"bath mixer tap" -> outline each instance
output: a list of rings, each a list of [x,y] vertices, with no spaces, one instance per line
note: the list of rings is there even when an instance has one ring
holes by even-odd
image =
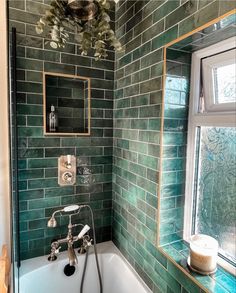
[[[51,243],[51,252],[48,258],[49,261],[55,261],[57,258],[57,253],[58,255],[60,249],[60,245],[64,243],[67,243],[68,249],[67,248],[69,261],[70,266],[75,266],[78,262],[73,246],[74,242],[75,242],[83,238],[85,234],[89,231],[90,227],[88,225],[78,224],[72,224],[72,216],[79,213],[80,207],[81,206],[75,205],[73,206],[68,206],[61,210],[59,210],[53,213],[52,216],[48,222],[48,226],[51,227],[56,227],[57,224],[55,218],[55,214],[61,212],[59,213],[66,212],[73,212],[77,210],[78,212],[74,214],[69,214],[69,217],[68,232],[66,237],[61,239],[56,240]],[[77,236],[73,236],[72,231],[73,228],[78,226],[82,226],[83,227],[79,234]],[[84,244],[84,239],[83,242]]]
[[[78,262],[77,257],[74,250],[73,246],[74,242],[75,242],[81,239],[84,235],[90,228],[88,225],[76,224],[75,226],[82,225],[83,227],[83,228],[80,233],[76,236],[73,236],[72,233],[72,229],[74,226],[69,223],[68,228],[68,233],[66,238],[59,239],[57,240],[52,242],[51,247],[51,252],[48,258],[49,261],[53,261],[57,259],[57,256],[55,256],[59,253],[60,245],[64,243],[67,243],[68,247],[67,252],[68,250],[68,254],[69,262],[71,266],[77,264]]]

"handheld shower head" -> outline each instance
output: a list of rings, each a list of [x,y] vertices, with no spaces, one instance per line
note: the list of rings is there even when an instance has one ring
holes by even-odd
[[[72,205],[64,207],[63,211],[66,212],[72,212],[76,211],[81,207],[78,205]]]
[[[69,212],[71,213],[77,211],[82,207],[84,207],[83,205],[79,206],[80,205],[69,205],[71,206],[67,206],[60,210],[55,211],[52,215],[50,219],[48,221],[47,226],[51,228],[55,228],[57,226],[57,222],[55,218],[55,216],[57,213],[64,212],[66,213]]]

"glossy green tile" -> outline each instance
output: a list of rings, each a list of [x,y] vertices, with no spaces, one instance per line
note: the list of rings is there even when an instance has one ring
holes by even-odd
[[[138,36],[133,38],[131,42],[130,40],[130,42],[126,44],[126,53],[127,53],[135,49],[141,45],[142,43],[142,36],[140,35]]]
[[[131,99],[128,98],[124,99],[118,100],[116,104],[117,108],[123,108],[131,106],[130,105],[130,100]]]
[[[58,163],[56,159],[29,159],[28,162],[28,167],[31,168],[43,168],[52,167],[56,167]]]
[[[44,176],[44,173],[42,169],[40,170],[34,169],[36,170],[21,170],[18,172],[19,178],[19,180],[22,180],[34,178],[40,178]]]
[[[153,21],[156,22],[160,20],[163,16],[167,15],[172,11],[176,9],[179,5],[179,1],[175,1],[175,0],[173,1],[169,1],[164,4],[154,11],[153,16]]]
[[[144,32],[143,31],[142,38],[143,43],[145,43],[145,42],[150,40],[151,39],[155,36],[162,32],[164,28],[164,20],[160,20],[160,21],[156,23]]]
[[[129,170],[134,173],[144,177],[146,174],[146,168],[144,168],[144,167],[134,163],[130,162],[129,166]]]
[[[137,35],[141,33],[152,25],[152,19],[151,17],[147,17],[140,22],[139,23],[139,24],[134,27],[134,34]]]
[[[36,239],[40,238],[44,236],[44,230],[42,229],[37,229],[39,230],[29,231],[22,232],[21,231],[20,236],[21,241],[32,240],[32,239]]]
[[[196,1],[190,2],[188,1],[181,6],[166,17],[166,28],[168,28],[179,22],[183,19],[192,14],[197,10],[197,3]]]
[[[43,101],[43,99],[42,95],[37,93],[38,94],[28,93],[27,94],[27,104],[38,104],[42,105]],[[36,78],[35,75],[34,73],[32,77],[31,74],[29,78],[31,78],[33,81],[33,78]]]
[[[42,127],[18,127],[18,133],[19,137],[42,137],[43,133],[43,131]]]
[[[151,106],[144,106],[140,107],[139,112],[139,116],[140,118],[149,117],[149,118],[154,117],[160,117],[160,105],[153,105]]]
[[[179,280],[180,284],[184,286],[187,290],[194,293],[195,292],[199,292],[199,287],[192,281],[188,278],[187,279],[182,271],[181,271],[174,265],[169,261],[168,262],[168,271],[174,278]]]
[[[31,147],[56,147],[60,146],[60,139],[58,138],[28,138],[28,146]]]
[[[181,132],[178,133],[174,132],[165,132],[163,136],[163,144],[167,146],[169,145],[172,146],[184,145],[186,141],[186,134]]]
[[[139,94],[139,86],[137,85],[131,85],[133,86],[126,87],[124,90],[124,97],[131,96],[133,96]]]
[[[173,27],[156,37],[152,40],[152,49],[154,50],[159,48],[168,43],[172,41],[178,37],[178,25],[177,25]]]
[[[144,144],[144,143],[136,141],[129,141],[129,149],[133,151],[137,151],[143,153],[147,153],[147,145]],[[133,139],[137,139],[138,137],[138,133],[136,132],[133,133],[130,131],[131,132],[129,136],[129,133],[127,133],[126,137],[130,139],[132,139],[132,133],[133,135]],[[136,131],[135,129],[134,131]]]
[[[58,185],[57,178],[53,179],[55,178],[49,178],[45,179],[33,179],[28,181],[28,188],[31,189],[45,188],[52,187],[57,187]]]
[[[182,21],[179,25],[179,34],[182,35],[188,32],[193,30],[198,27],[212,20],[218,16],[219,2],[220,1],[214,1],[213,3],[207,6],[202,10],[195,13],[195,14],[188,18]]]
[[[131,128],[134,129],[147,129],[148,127],[148,119],[137,119],[134,121],[133,119],[131,122]]]
[[[129,149],[129,141],[125,140],[118,139],[117,142],[117,146],[121,148]]]
[[[75,67],[74,65],[62,64],[49,62],[45,62],[44,65],[44,70],[48,72],[52,72],[63,73],[70,74],[74,75],[75,73]]]
[[[130,52],[129,54],[128,54],[123,57],[118,61],[119,65],[119,67],[122,67],[130,63],[132,58],[132,56]]]
[[[27,71],[26,73],[26,77],[27,81],[38,82],[42,82],[42,74],[41,72],[31,71]]]
[[[45,209],[38,209],[40,210],[28,211],[20,212],[20,221],[24,221],[29,220],[27,221],[34,220],[39,218],[43,218],[45,213],[44,210]]]
[[[142,57],[147,54],[151,51],[151,41],[148,42],[139,47],[133,51],[133,59],[135,60]]]
[[[50,158],[60,157],[62,155],[69,154],[74,155],[75,153],[75,152],[74,148],[45,148],[45,157],[52,157]],[[49,162],[51,160],[49,159],[45,159],[45,162]],[[52,159],[51,162],[55,162],[56,161]],[[53,165],[48,165],[51,166]]]
[[[9,7],[15,8],[18,9],[25,10],[25,2],[23,2],[15,0],[11,0],[10,2],[9,0]]]
[[[25,58],[17,58],[17,67],[18,69],[33,70],[42,71],[43,69],[43,62],[38,60],[33,60]]]
[[[139,163],[147,167],[151,168],[155,170],[157,167],[158,162],[157,158],[152,157],[144,155],[139,155],[139,160],[138,158]]]
[[[60,197],[52,197],[42,200],[43,199],[30,200],[29,203],[29,209],[32,210],[36,209],[52,207],[61,205],[60,204]]]
[[[55,62],[59,62],[60,60],[60,56],[59,52],[52,51],[42,50],[31,48],[27,48],[26,53],[26,57],[29,58],[35,59],[44,60]]]
[[[143,94],[145,95],[141,95],[133,97],[131,101],[131,107],[146,105],[148,104],[149,100],[149,95],[147,94]]]
[[[140,84],[140,93],[145,93],[155,91],[161,89],[161,78],[159,77],[157,78],[155,78],[148,81],[146,81]]]
[[[42,112],[43,110],[41,105],[32,105],[20,104],[18,107],[18,113],[20,114],[31,115],[29,114],[34,115],[38,115],[42,114]]]
[[[19,194],[19,199],[22,200],[27,200],[36,199],[43,198],[44,196],[44,190],[42,189],[37,189],[39,190],[34,190],[20,191]]]
[[[162,195],[163,197],[168,196],[168,197],[171,196],[175,196],[182,195],[184,192],[184,184],[168,184],[170,185],[163,186],[162,189]]]
[[[191,64],[191,54],[188,52],[177,50],[172,49],[168,48],[167,51],[167,56],[168,60],[175,62],[177,61],[182,63],[183,64]],[[176,78],[178,78],[181,76],[176,76]]]
[[[158,50],[157,50],[145,56],[141,59],[141,68],[143,68],[154,64],[155,63],[162,61],[162,50],[160,49]]]
[[[177,173],[179,172],[171,172],[167,171],[169,172],[163,172],[162,179],[162,183],[163,185],[174,184],[178,182],[177,177]]]
[[[156,171],[149,169],[147,169],[147,175],[146,175],[149,180],[154,182],[157,183],[158,181],[158,173]]]
[[[43,123],[43,117],[39,116],[28,116],[27,118],[27,122],[28,126],[41,126]]]

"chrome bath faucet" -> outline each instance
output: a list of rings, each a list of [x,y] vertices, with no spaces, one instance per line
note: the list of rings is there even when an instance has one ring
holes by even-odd
[[[48,227],[49,227],[53,228],[57,226],[57,222],[54,216],[58,213],[70,213],[69,216],[68,232],[66,238],[59,239],[52,242],[51,245],[51,252],[48,258],[49,261],[55,261],[57,258],[56,254],[58,254],[61,247],[60,245],[64,243],[67,243],[68,247],[68,254],[69,262],[70,266],[75,266],[78,262],[73,246],[74,242],[78,241],[78,240],[83,238],[86,233],[91,229],[88,225],[78,224],[72,224],[72,216],[73,216],[79,213],[81,208],[86,207],[86,205],[72,205],[64,208],[60,210],[55,211],[52,215],[48,222]],[[79,234],[77,236],[73,236],[72,231],[73,228],[78,226],[82,226],[83,227]],[[90,242],[87,242],[88,246],[92,245],[91,244],[91,240]]]

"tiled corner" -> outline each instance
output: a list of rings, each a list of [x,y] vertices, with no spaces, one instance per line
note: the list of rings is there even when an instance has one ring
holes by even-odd
[[[116,17],[116,29],[125,50],[120,54],[116,54],[116,86],[114,104],[113,197],[113,240],[122,252],[149,286],[153,292],[183,293],[188,292],[218,292],[220,288],[228,290],[220,285],[211,286],[211,282],[203,284],[202,289],[182,272],[163,254],[157,248],[157,236],[171,255],[179,261],[186,258],[187,249],[183,248],[183,256],[175,248],[168,244],[177,245],[182,237],[183,227],[183,207],[184,199],[187,127],[190,65],[191,61],[191,54],[178,51],[176,47],[168,51],[167,58],[167,77],[165,81],[165,98],[162,104],[163,60],[163,46],[180,36],[221,15],[220,9],[224,6],[225,12],[233,8],[231,4],[226,7],[219,1],[154,1],[150,1],[120,1],[117,6]],[[162,179],[161,186],[158,180],[160,165],[160,143],[161,113],[164,109],[164,119]],[[193,41],[198,49],[204,36],[206,43],[211,41],[208,35],[200,33],[198,37],[182,45],[188,47]],[[161,216],[157,219],[157,200],[161,195]],[[127,26],[127,19],[135,19],[135,13],[139,18],[139,22],[134,21]],[[159,236],[154,223],[160,225]],[[134,188],[138,188],[134,196],[131,192]],[[157,194],[160,187],[161,194]]]

